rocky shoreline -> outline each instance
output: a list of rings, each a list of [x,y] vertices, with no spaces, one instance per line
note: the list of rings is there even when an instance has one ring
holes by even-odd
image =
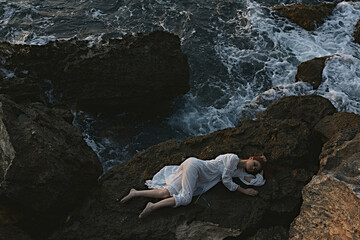
[[[129,162],[115,166],[100,179],[102,168],[95,154],[84,142],[80,133],[72,124],[71,107],[97,112],[100,106],[110,109],[117,107],[126,110],[133,108],[145,113],[141,118],[167,114],[171,100],[189,90],[187,57],[181,51],[179,38],[169,33],[156,31],[147,35],[128,36],[123,39],[91,46],[89,42],[72,40],[52,42],[42,47],[0,44],[0,53],[5,68],[13,73],[8,76],[0,70],[0,159],[1,163],[0,204],[0,239],[46,239],[50,240],[91,239],[282,239],[360,239],[360,120],[360,116],[352,113],[338,112],[327,99],[314,95],[282,98],[269,106],[253,120],[245,120],[239,126],[222,130],[206,135],[188,138],[182,142],[172,140],[155,145],[133,156]],[[212,159],[221,153],[235,153],[242,157],[263,153],[267,154],[269,163],[265,175],[268,183],[257,189],[260,195],[253,197],[227,191],[220,183],[187,206],[174,209],[161,209],[148,218],[140,220],[137,216],[149,199],[135,199],[126,204],[119,203],[118,199],[125,195],[131,187],[145,189],[144,182],[165,165],[179,164],[188,157],[195,156],[204,159]],[[322,69],[330,55],[301,63],[295,80],[309,83],[316,89],[321,83]],[[50,93],[57,101],[51,102],[45,93]],[[309,6],[300,6],[301,11]],[[97,83],[96,79],[104,80]]]

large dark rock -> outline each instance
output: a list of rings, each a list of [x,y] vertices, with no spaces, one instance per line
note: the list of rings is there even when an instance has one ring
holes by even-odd
[[[73,212],[69,221],[65,222],[61,230],[54,234],[51,239],[182,239],[217,238],[234,237],[242,239],[253,236],[259,239],[269,239],[269,236],[286,237],[289,226],[291,222],[299,212],[302,200],[301,191],[304,185],[309,182],[318,169],[318,156],[321,150],[320,143],[314,144],[313,126],[323,117],[333,113],[334,109],[328,101],[317,96],[307,97],[287,97],[274,104],[282,105],[282,108],[269,107],[269,111],[257,120],[245,121],[238,127],[226,129],[207,135],[187,138],[184,142],[170,141],[153,146],[137,154],[128,162],[117,166],[108,171],[102,178],[98,187],[81,209]],[[190,205],[174,209],[170,208],[161,209],[144,219],[139,220],[138,215],[150,199],[142,198],[134,199],[124,205],[116,201],[127,194],[131,187],[146,189],[144,182],[151,177],[165,165],[179,164],[189,156],[194,156],[204,159],[214,159],[218,154],[233,152],[244,158],[250,155],[264,152],[268,157],[268,167],[266,173],[267,182],[264,187],[257,188],[260,192],[257,197],[251,197],[235,192],[230,192],[220,183],[199,198],[195,197]],[[317,103],[312,111],[302,105],[308,103]],[[276,229],[281,229],[280,233],[275,234]],[[300,111],[306,112],[304,118]],[[291,116],[292,111],[299,113]],[[286,112],[286,116],[279,112]],[[316,140],[321,142],[320,137]]]
[[[102,172],[102,168],[95,154],[83,140],[79,131],[66,120],[60,112],[46,107],[39,103],[33,103],[25,105],[18,105],[4,95],[0,95],[0,161],[1,165],[0,172],[0,204],[1,212],[7,215],[6,219],[13,219],[11,224],[15,225],[32,236],[39,238],[46,236],[66,215],[70,211],[80,204],[88,194]]]
[[[314,128],[322,137],[324,143],[320,157],[320,167],[319,174],[303,189],[303,197],[304,201],[299,215],[291,225],[290,232],[290,239],[334,239],[338,238],[345,239],[360,239],[360,142],[360,116],[352,113],[338,113],[324,117]]]
[[[64,103],[71,106],[75,104],[78,108],[89,111],[110,111],[115,112],[132,111],[151,114],[161,114],[167,112],[171,100],[178,95],[186,93],[189,89],[189,69],[186,55],[181,52],[180,39],[176,36],[166,32],[156,31],[147,35],[125,36],[120,40],[112,39],[91,45],[91,42],[72,39],[55,41],[42,46],[16,45],[5,43],[0,43],[0,56],[3,60],[2,68],[13,72],[13,77],[7,77],[1,72],[0,89],[2,93],[10,95],[18,102],[33,101],[47,101],[53,104]]]
[[[354,168],[355,172],[360,171],[360,162],[357,164],[348,162],[353,155],[360,152],[360,116],[353,113],[337,113],[332,116],[328,116],[323,119],[316,125],[316,129],[327,141],[325,142],[320,156],[321,172],[325,170],[332,171],[336,169],[337,175],[342,174],[345,176],[354,172],[347,169],[344,171],[340,171],[344,165],[349,164]]]
[[[331,115],[337,112],[336,108],[326,99],[320,96],[316,95],[309,95],[305,96],[290,96],[282,99],[269,106],[264,112],[258,114],[257,119],[298,119],[307,125],[309,129],[312,129],[320,120],[326,116]]]
[[[272,8],[285,17],[289,19],[300,26],[309,31],[316,30],[314,29],[323,24],[325,19],[332,14],[333,10],[337,4],[335,3],[323,3],[319,4],[295,4],[283,6],[277,6]]]
[[[360,20],[359,20],[356,25],[355,28],[354,36],[355,42],[360,44]]]
[[[322,77],[322,73],[325,66],[326,61],[330,59],[332,57],[330,56],[323,56],[325,57],[314,58],[310,60],[303,62],[298,66],[297,73],[295,77],[295,81],[297,82],[301,81],[309,83],[313,86],[314,89],[317,89],[323,81]]]

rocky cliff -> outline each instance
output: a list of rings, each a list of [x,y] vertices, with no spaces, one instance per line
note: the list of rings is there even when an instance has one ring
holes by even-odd
[[[189,69],[186,55],[181,52],[179,37],[166,32],[156,31],[146,35],[125,36],[120,40],[111,40],[95,43],[73,39],[66,41],[54,41],[42,46],[14,45],[4,42],[0,44],[0,92],[0,239],[45,239],[63,222],[70,222],[68,212],[80,206],[91,190],[97,183],[102,170],[99,160],[90,147],[86,145],[80,132],[72,124],[73,116],[69,108],[73,108],[96,112],[111,112],[115,114],[126,111],[137,113],[130,117],[132,121],[126,123],[129,128],[137,121],[143,121],[154,116],[166,116],[170,108],[170,103],[173,98],[189,90]]]
[[[17,104],[5,95],[0,95],[0,160],[1,164],[0,173],[0,217],[2,225],[15,225],[32,236],[41,238],[50,232],[66,217],[66,213],[80,205],[88,194],[102,172],[102,168],[95,154],[84,141],[80,132],[65,119],[62,110],[48,108],[40,103],[33,103],[22,105]]]
[[[9,236],[13,239],[26,239],[27,234],[37,239],[41,238],[38,234],[46,224],[40,219],[48,219],[71,206],[80,206],[63,217],[58,229],[49,239],[198,239],[204,237],[215,239],[233,238],[238,239],[314,239],[334,238],[340,236],[345,239],[358,238],[359,194],[359,152],[360,116],[350,113],[338,113],[328,100],[317,95],[298,97],[286,97],[272,104],[254,120],[246,120],[238,127],[221,130],[208,135],[187,138],[184,142],[170,141],[156,145],[136,155],[127,163],[116,166],[106,173],[81,205],[75,199],[84,199],[85,189],[78,190],[78,186],[87,186],[82,181],[92,170],[93,181],[99,170],[89,151],[80,140],[76,132],[72,130],[73,137],[78,143],[70,142],[66,145],[65,137],[69,141],[71,126],[57,110],[47,108],[40,104],[19,105],[2,95],[2,159],[8,160],[3,163],[4,180],[2,184],[2,227],[0,231],[2,237]],[[253,198],[236,192],[230,192],[220,183],[200,197],[194,197],[190,205],[178,208],[164,208],[141,220],[137,216],[149,199],[144,198],[134,199],[123,205],[117,200],[125,195],[131,187],[145,189],[144,182],[165,165],[178,164],[191,155],[204,159],[211,159],[225,152],[233,152],[243,157],[264,152],[268,155],[269,161],[265,176],[268,182],[262,187],[257,188],[259,195]],[[52,130],[48,123],[61,122],[65,129]],[[21,156],[34,156],[30,159],[19,160]],[[18,131],[26,137],[15,137]],[[29,146],[24,145],[25,139],[30,139]],[[37,156],[32,152],[37,152],[45,158]],[[23,174],[12,174],[24,170]],[[61,179],[60,183],[50,179]],[[30,199],[24,197],[29,192]],[[69,198],[62,198],[70,193]]]
[[[319,158],[320,162],[320,168],[319,172],[303,190],[303,202],[300,214],[293,222],[290,229],[290,239],[360,239],[360,140],[360,116],[352,113],[337,113],[320,120],[315,127],[315,131],[319,134],[324,144]]]
[[[1,67],[6,70],[0,72],[0,89],[2,93],[12,96],[16,102],[26,102],[41,101],[53,105],[65,104],[69,106],[88,111],[107,111],[119,113],[124,112],[139,112],[143,114],[166,114],[172,99],[177,96],[186,93],[189,89],[189,69],[186,55],[181,52],[179,37],[166,32],[156,31],[147,35],[125,36],[121,39],[113,39],[96,43],[74,39],[65,41],[54,41],[42,46],[13,45],[5,42],[0,44],[0,57],[3,61]],[[7,76],[3,72],[11,72]]]
[[[127,80],[134,78],[134,82],[145,97],[142,101],[151,104],[161,100],[157,98],[150,100],[147,91],[160,94],[170,85],[174,90],[171,96],[184,93],[189,83],[168,82],[169,78],[183,72],[180,79],[185,80],[189,68],[183,68],[186,58],[177,50],[163,52],[164,58],[157,55],[161,50],[155,43],[159,40],[162,47],[178,45],[179,41],[170,34],[157,32],[146,36],[126,37],[114,45],[114,40],[92,47],[89,42],[65,41],[52,42],[42,48],[37,46],[13,46],[3,42],[0,49],[3,56],[0,86],[1,92],[8,95],[0,95],[0,239],[91,239],[231,239],[360,239],[359,225],[360,165],[360,116],[350,113],[339,113],[328,100],[316,95],[296,97],[286,97],[272,104],[254,120],[245,120],[237,127],[221,130],[205,136],[190,137],[182,142],[172,140],[151,147],[137,154],[128,162],[114,167],[98,180],[101,168],[96,156],[83,141],[81,135],[71,124],[72,116],[67,109],[71,106],[94,106],[93,111],[99,110],[99,105],[111,107],[124,104],[121,100],[126,96],[130,107],[144,107],[137,98],[139,92],[133,90],[134,100],[128,95],[113,90],[128,87],[121,80],[110,83],[108,78],[124,79],[120,73],[128,73]],[[144,182],[165,165],[179,164],[191,155],[204,159],[212,159],[221,153],[235,153],[244,158],[259,153],[267,154],[269,163],[265,171],[266,183],[263,187],[258,187],[259,195],[253,198],[237,192],[230,192],[220,183],[203,195],[194,198],[190,205],[178,208],[164,208],[141,220],[137,217],[149,199],[139,198],[122,205],[119,201],[132,187],[145,190]],[[169,60],[171,74],[154,72],[150,79],[148,75],[140,76],[133,70],[144,64],[155,63],[159,68]],[[306,72],[313,69],[310,61],[299,73],[299,80],[317,84],[321,84],[321,79],[308,79],[314,74]],[[119,63],[114,69],[121,69],[114,75],[108,75],[118,56],[143,56],[144,60],[140,59],[132,61],[120,60],[126,67]],[[321,76],[323,63],[326,59],[314,60],[316,76]],[[98,69],[96,74],[87,65]],[[164,36],[170,43],[160,41]],[[177,58],[182,64],[174,66]],[[155,42],[146,43],[146,37]],[[147,65],[146,73],[152,73]],[[50,96],[57,100],[51,103]],[[136,82],[138,76],[143,82]],[[103,60],[110,63],[99,64]],[[172,98],[165,94],[165,99]],[[162,83],[152,83],[158,80]]]
[[[170,141],[156,145],[136,155],[127,163],[114,167],[102,178],[97,188],[83,207],[72,214],[70,223],[64,224],[63,228],[50,239],[170,239],[199,239],[199,237],[221,239],[228,237],[243,239],[287,239],[289,235],[289,226],[297,215],[296,222],[300,222],[300,209],[304,192],[316,183],[317,174],[322,167],[321,159],[324,153],[326,139],[319,129],[321,126],[340,125],[332,120],[335,116],[341,123],[341,118],[329,101],[319,96],[305,96],[301,97],[285,97],[270,106],[254,120],[245,121],[240,126],[215,132],[209,135],[188,138],[184,142]],[[165,165],[178,164],[191,155],[204,159],[214,159],[218,154],[233,152],[243,157],[264,152],[269,156],[269,165],[266,171],[267,183],[258,189],[260,193],[256,198],[229,191],[220,183],[199,198],[195,197],[190,205],[174,209],[170,208],[161,209],[145,219],[138,219],[138,215],[150,199],[142,198],[132,200],[124,205],[116,201],[126,194],[131,187],[145,189],[144,182]],[[350,196],[353,201],[350,205],[344,206],[345,210],[360,211],[352,188],[342,193]],[[333,216],[328,216],[328,222],[342,212],[333,207]],[[289,236],[294,237],[297,225],[292,223]],[[317,194],[327,198],[327,191]],[[346,183],[338,181],[341,187],[347,187]],[[317,229],[313,229],[310,236],[314,236]],[[299,226],[312,227],[308,225],[299,223]],[[358,125],[353,131],[359,133]],[[311,219],[305,215],[303,219]],[[324,131],[331,135],[331,131]],[[331,203],[336,206],[337,202]],[[357,148],[351,150],[356,152]]]

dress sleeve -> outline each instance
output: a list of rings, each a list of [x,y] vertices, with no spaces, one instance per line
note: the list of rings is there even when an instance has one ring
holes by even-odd
[[[237,163],[238,165],[239,160],[238,156],[234,154],[226,154],[228,155],[224,155],[224,167],[222,175],[222,181],[225,186],[231,191],[236,191],[239,185],[233,182],[232,177],[234,172],[237,168]]]

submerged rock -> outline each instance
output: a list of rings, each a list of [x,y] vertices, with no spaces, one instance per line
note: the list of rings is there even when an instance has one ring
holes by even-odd
[[[5,219],[12,219],[8,224],[15,225],[32,236],[40,239],[50,233],[65,216],[71,210],[80,204],[89,193],[90,189],[97,183],[97,179],[102,172],[102,168],[95,154],[83,140],[80,132],[63,118],[64,115],[39,103],[34,103],[23,105],[17,104],[4,95],[0,95],[0,161],[1,165],[0,172],[0,203],[1,213],[6,215]]]
[[[283,16],[307,30],[312,31],[319,26],[323,24],[325,19],[332,14],[333,9],[336,7],[337,3],[323,3],[319,4],[295,4],[283,6],[278,6],[271,8],[278,12]]]
[[[354,36],[355,42],[360,44],[360,20],[359,20],[356,25],[355,28]]]
[[[319,87],[323,80],[322,77],[322,73],[325,66],[326,61],[330,59],[331,59],[332,56],[323,56],[325,57],[314,58],[310,60],[301,63],[298,67],[297,72],[295,77],[295,81],[297,82],[301,81],[310,83],[313,87],[315,90]]]
[[[123,36],[123,39],[112,39],[98,43],[73,39],[69,40],[58,40],[41,46],[27,45],[14,45],[7,43],[0,43],[0,56],[3,60],[2,68],[14,74],[6,76],[0,70],[0,75],[3,79],[0,83],[0,88],[3,94],[11,95],[17,102],[34,101],[43,101],[53,105],[64,103],[71,106],[75,105],[82,110],[120,113],[126,111],[130,111],[157,115],[166,113],[169,108],[170,101],[176,96],[186,93],[189,89],[189,69],[186,55],[181,52],[179,37],[169,33],[160,31],[156,31],[146,35],[138,34],[134,36]]]
[[[313,126],[323,117],[333,114],[335,110],[328,100],[314,95],[304,97],[288,97],[280,100],[271,107],[256,120],[246,120],[238,127],[221,130],[208,135],[194,137],[190,137],[183,142],[170,141],[153,146],[137,154],[128,162],[114,167],[103,176],[98,187],[90,197],[88,202],[79,209],[71,214],[71,220],[64,223],[63,228],[54,234],[50,239],[173,239],[177,238],[198,239],[198,234],[202,234],[201,230],[211,228],[206,234],[209,238],[220,238],[231,237],[245,239],[254,236],[258,239],[266,239],[270,236],[284,237],[288,235],[287,231],[292,221],[299,213],[302,200],[301,191],[304,185],[308,183],[318,170],[318,156],[321,150],[321,139],[315,135]],[[247,196],[237,192],[230,192],[220,183],[200,197],[195,197],[190,205],[177,208],[166,208],[158,210],[145,219],[138,219],[139,214],[145,206],[147,201],[157,201],[153,199],[136,198],[123,205],[117,201],[127,194],[130,188],[145,189],[145,180],[149,179],[165,165],[179,164],[191,155],[204,159],[213,159],[221,153],[233,152],[244,158],[254,154],[265,153],[268,157],[268,167],[265,173],[267,181],[264,187],[257,188],[259,195],[255,197]],[[303,105],[310,104],[317,107],[311,110]],[[275,234],[275,229],[282,229],[281,233]],[[186,227],[190,231],[183,231]],[[76,222],[76,228],[72,227]]]

